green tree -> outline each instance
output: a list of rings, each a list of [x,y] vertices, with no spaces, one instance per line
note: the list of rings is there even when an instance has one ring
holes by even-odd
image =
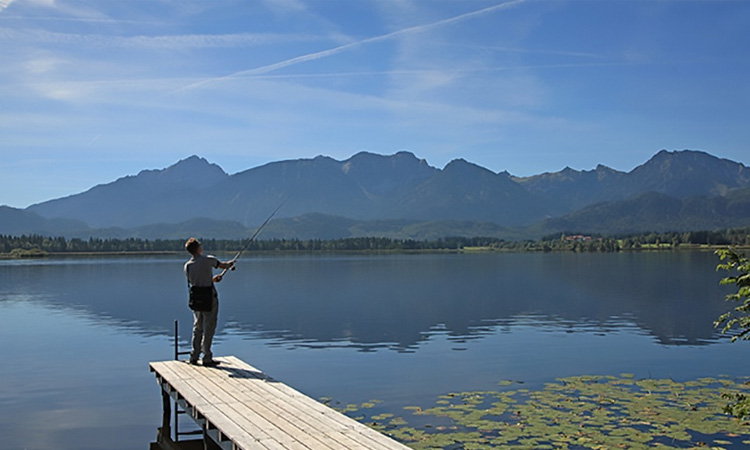
[[[715,323],[716,327],[723,326],[722,332],[726,333],[737,329],[737,333],[732,336],[733,342],[739,339],[750,340],[750,260],[742,253],[738,253],[730,248],[717,250],[716,253],[724,263],[718,265],[717,270],[729,271],[729,275],[720,281],[720,285],[733,285],[737,286],[737,292],[728,293],[725,300],[740,303],[736,307],[720,316]]]
[[[715,327],[722,327],[722,333],[733,332],[732,341],[740,340],[750,340],[750,260],[742,253],[738,253],[730,248],[717,250],[716,253],[723,262],[717,266],[717,270],[724,270],[729,272],[729,276],[723,278],[719,284],[736,286],[737,291],[727,294],[726,300],[740,304],[722,315],[715,321]],[[740,418],[750,417],[750,399],[743,394],[725,395],[723,396],[731,401],[725,408],[725,412]]]

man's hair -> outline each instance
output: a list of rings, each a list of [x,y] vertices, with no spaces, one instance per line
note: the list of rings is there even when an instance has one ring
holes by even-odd
[[[186,250],[192,255],[196,254],[198,247],[202,244],[194,237],[190,237],[185,244],[185,246]]]

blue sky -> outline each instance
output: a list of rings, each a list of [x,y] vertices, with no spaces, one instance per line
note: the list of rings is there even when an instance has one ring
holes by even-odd
[[[0,0],[0,204],[18,207],[79,192],[144,169],[163,168],[195,153],[233,173],[273,161],[327,155],[342,161],[362,150],[383,154],[407,150],[439,168],[460,157],[495,171],[524,176],[570,168],[589,170],[600,163],[627,172],[662,150],[696,149],[748,164],[750,129],[750,1],[694,0],[297,0]]]

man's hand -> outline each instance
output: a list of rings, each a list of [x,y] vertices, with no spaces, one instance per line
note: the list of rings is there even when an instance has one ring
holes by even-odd
[[[218,266],[218,268],[227,270],[230,269],[234,269],[234,265],[235,261],[233,260],[229,260],[231,261],[224,262],[220,262]]]

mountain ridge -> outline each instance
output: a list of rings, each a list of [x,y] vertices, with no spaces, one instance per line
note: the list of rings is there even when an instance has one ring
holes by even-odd
[[[38,203],[22,210],[48,220],[60,218],[82,222],[92,229],[151,229],[184,223],[203,217],[226,225],[217,228],[239,232],[257,225],[282,202],[286,202],[275,220],[290,219],[311,214],[350,220],[358,224],[381,221],[407,221],[411,223],[489,223],[501,230],[535,229],[590,224],[592,233],[621,230],[616,217],[632,211],[640,201],[645,211],[660,202],[668,203],[667,197],[683,202],[688,198],[711,198],[715,208],[733,192],[750,186],[750,169],[743,164],[695,150],[668,151],[663,150],[629,172],[622,172],[600,164],[590,170],[576,170],[566,166],[562,171],[518,178],[505,171],[495,172],[461,158],[453,160],[439,170],[410,152],[398,152],[389,156],[360,151],[342,162],[322,155],[311,158],[271,162],[233,174],[195,154],[163,169],[145,170],[70,196]],[[716,224],[721,221],[698,218],[699,214],[711,214],[707,206],[677,221],[664,219],[664,223]],[[658,215],[650,214],[639,227],[660,227]],[[747,223],[741,212],[740,217],[730,214],[724,224]],[[654,198],[643,195],[652,192],[667,196]],[[592,211],[599,211],[603,216],[595,220]],[[0,221],[0,233],[9,228]]]

